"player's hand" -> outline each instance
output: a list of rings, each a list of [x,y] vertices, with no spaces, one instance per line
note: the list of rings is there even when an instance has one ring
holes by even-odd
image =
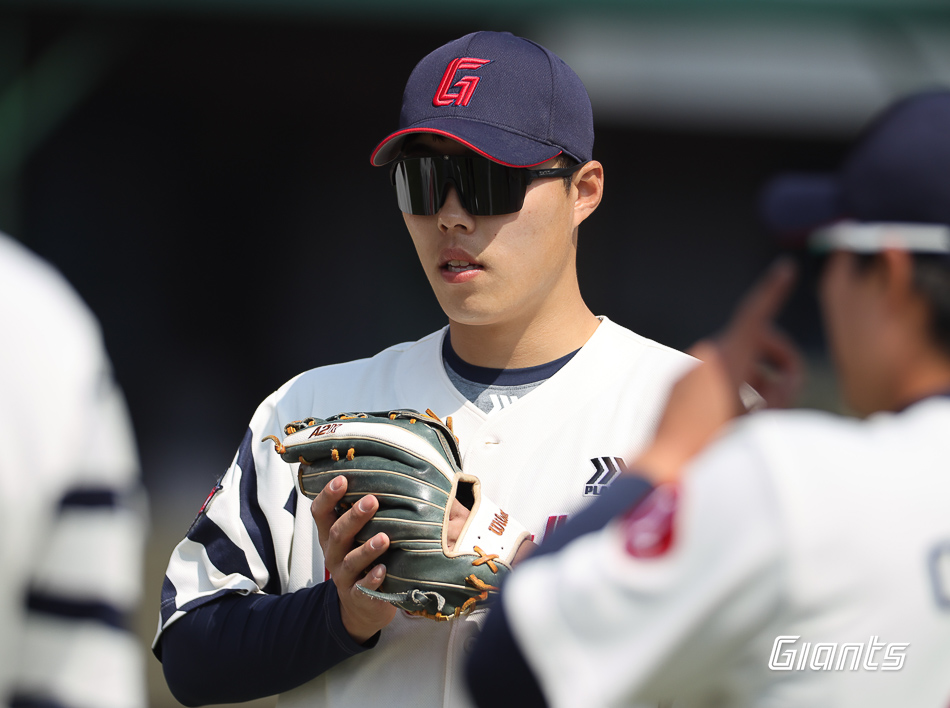
[[[454,499],[450,510],[448,523],[446,528],[447,538],[447,544],[449,549],[454,549],[465,523],[470,515],[470,510],[460,503],[458,499]]]
[[[319,540],[325,559],[325,563],[338,590],[342,620],[345,628],[355,641],[363,643],[392,621],[397,609],[391,604],[371,598],[355,588],[357,584],[376,591],[385,576],[385,566],[373,562],[389,547],[389,538],[383,533],[378,534],[362,545],[354,548],[354,537],[378,509],[378,502],[374,496],[368,494],[337,518],[335,508],[346,492],[347,482],[345,477],[339,475],[321,491],[311,504],[311,512],[318,529]]]
[[[454,549],[463,528],[470,514],[470,510],[460,503],[458,499],[454,499],[450,511],[449,519],[447,527],[447,542],[449,549]],[[511,562],[512,567],[525,560],[533,551],[538,546],[531,541],[525,540],[519,546]]]
[[[773,321],[790,292],[795,276],[794,266],[785,260],[777,262],[741,301],[728,325],[717,338],[699,342],[689,352],[702,362],[684,376],[674,387],[652,443],[632,466],[638,473],[645,474],[656,484],[676,480],[685,464],[708,444],[727,422],[743,411],[737,392],[744,380],[763,388],[760,392],[769,405],[788,398],[800,377],[800,359],[788,340],[777,333]],[[783,372],[781,379],[770,382],[762,377],[763,365],[769,366],[772,371]]]
[[[759,345],[759,360],[753,367],[744,380],[756,390],[764,400],[766,408],[791,408],[799,396],[804,380],[804,366],[801,354],[792,341],[782,332],[773,327],[770,331],[763,332]]]
[[[515,567],[522,562],[531,556],[538,547],[538,544],[526,539],[521,544],[511,562],[512,567]]]
[[[792,341],[774,325],[774,320],[791,291],[796,275],[794,264],[790,259],[779,259],[741,300],[727,326],[713,341],[719,353],[718,361],[731,381],[736,383],[736,390],[742,382],[748,382],[765,400],[768,408],[786,408],[791,406],[801,386],[803,375],[802,359]],[[705,362],[708,356],[698,356]]]

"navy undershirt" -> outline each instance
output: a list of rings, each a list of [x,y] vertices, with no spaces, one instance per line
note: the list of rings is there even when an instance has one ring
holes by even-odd
[[[174,697],[185,706],[243,702],[288,691],[310,680],[344,660],[376,645],[379,633],[362,645],[356,643],[344,628],[340,614],[337,590],[334,582],[323,582],[311,587],[283,595],[231,593],[188,612],[165,630],[155,653],[162,662],[166,681]]]
[[[449,335],[443,338],[442,349],[442,356],[445,363],[460,376],[471,382],[488,386],[520,386],[544,381],[552,377],[575,356],[580,349],[575,350],[553,361],[540,365],[522,368],[501,369],[477,366],[464,361],[456,353],[452,347]]]
[[[162,661],[165,678],[175,699],[187,706],[246,701],[286,692],[312,679],[346,659],[376,646],[380,633],[361,645],[352,640],[342,624],[336,587],[331,581],[282,595],[232,593],[191,610],[165,629],[154,653]],[[577,352],[572,352],[547,364],[519,369],[494,369],[471,365],[458,357],[446,336],[441,350],[446,363],[459,375],[479,385],[517,386],[543,381],[556,374]],[[579,534],[604,525],[618,510],[629,507],[630,492],[618,495],[613,490],[635,489],[643,497],[650,488],[647,482],[630,478],[617,480],[598,501],[567,524],[536,552],[549,553],[567,542],[569,532]],[[502,617],[493,631],[510,638],[504,649],[520,667],[524,663]],[[541,697],[536,683],[521,682],[527,699]],[[530,678],[530,672],[524,664],[525,675]]]

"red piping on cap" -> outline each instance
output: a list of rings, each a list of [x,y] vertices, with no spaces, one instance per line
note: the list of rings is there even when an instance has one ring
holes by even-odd
[[[376,158],[378,153],[395,139],[411,134],[425,133],[439,135],[453,140],[481,155],[495,162],[509,167],[530,168],[544,163],[562,154],[563,150],[558,150],[554,155],[538,162],[526,165],[519,165],[506,162],[495,157],[478,148],[470,143],[446,131],[436,129],[420,128],[411,128],[395,132],[386,138],[376,147],[371,156],[371,164],[376,167],[386,163],[376,164]]]

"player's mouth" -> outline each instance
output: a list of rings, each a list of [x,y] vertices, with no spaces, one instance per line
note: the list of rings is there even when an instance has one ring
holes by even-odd
[[[451,272],[464,272],[470,270],[481,269],[481,266],[467,261],[457,260],[450,260],[442,267]]]
[[[439,267],[443,278],[446,282],[454,284],[467,282],[476,277],[484,270],[484,266],[467,257],[466,259],[467,254],[458,253],[454,254],[445,254],[441,260]]]

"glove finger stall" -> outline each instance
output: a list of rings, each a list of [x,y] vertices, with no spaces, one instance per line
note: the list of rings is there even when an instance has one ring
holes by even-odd
[[[326,470],[312,465],[301,465],[298,474],[299,486],[304,495],[310,498],[316,497],[331,480],[341,475],[347,479],[347,497],[356,495],[357,499],[367,494],[408,496],[442,508],[447,504],[452,485],[447,481],[439,486],[420,478],[419,474],[410,468],[396,469],[387,469],[388,465],[382,460],[361,458],[346,465],[338,464]],[[354,499],[346,499],[350,503],[354,503]]]
[[[398,545],[407,542],[416,541],[430,543],[441,544],[442,523],[434,522],[422,522],[415,520],[403,520],[396,518],[382,518],[374,517],[364,525],[360,531],[356,533],[355,540],[359,543],[364,543],[380,532],[385,533],[390,540],[391,545]]]

